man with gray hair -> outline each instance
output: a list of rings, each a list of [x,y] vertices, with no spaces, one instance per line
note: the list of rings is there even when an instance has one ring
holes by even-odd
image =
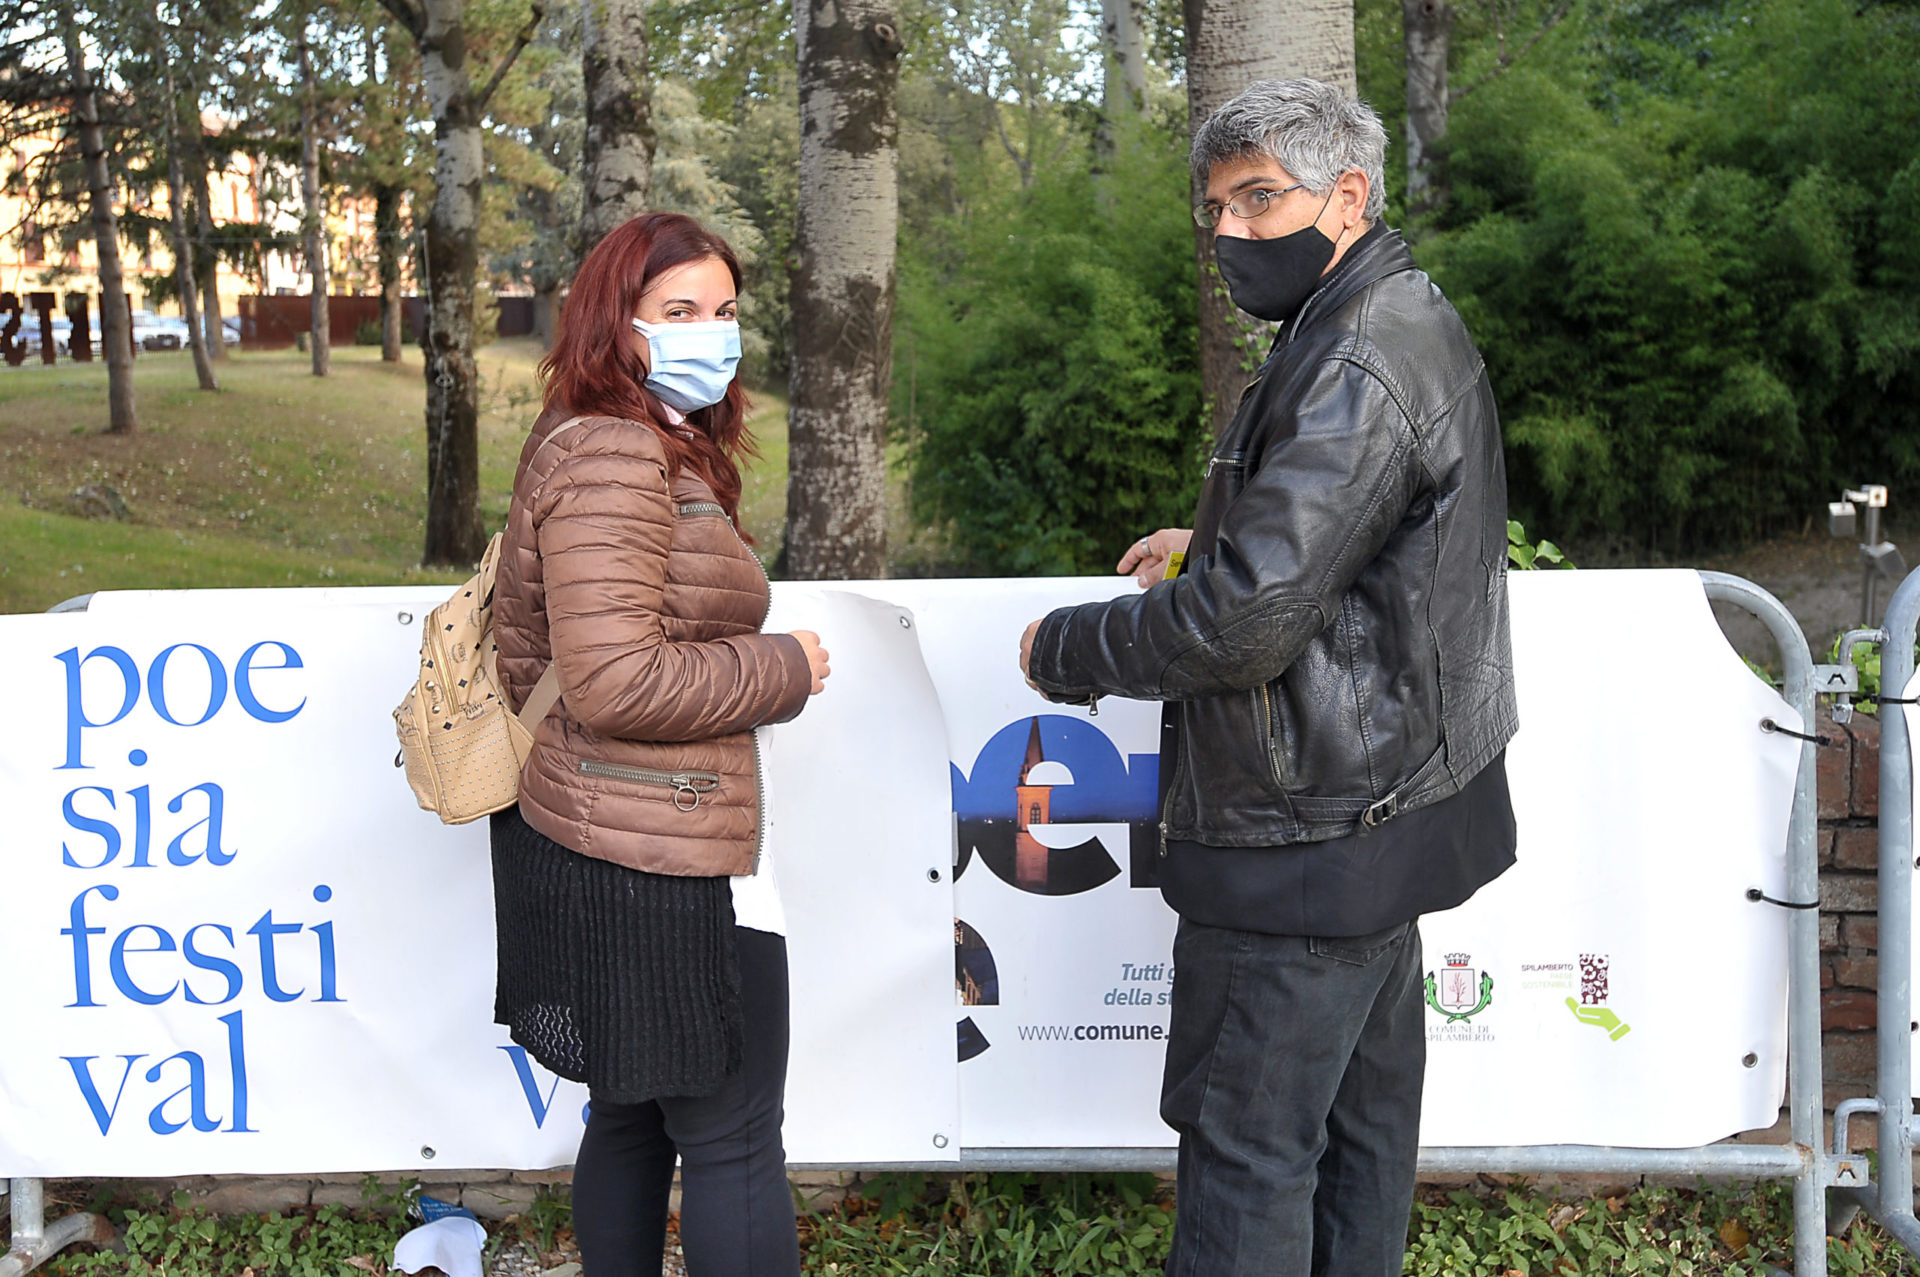
[[[1426,1047],[1419,914],[1457,906],[1513,862],[1515,838],[1503,753],[1517,726],[1507,610],[1505,481],[1498,419],[1484,366],[1458,315],[1382,220],[1385,132],[1373,110],[1325,83],[1301,79],[1255,84],[1205,120],[1192,141],[1193,168],[1206,193],[1195,218],[1215,232],[1216,262],[1239,309],[1281,326],[1210,458],[1193,529],[1158,529],[1128,549],[1118,570],[1137,574],[1143,594],[1058,610],[1027,628],[1020,657],[1030,681],[1051,699],[1078,704],[1106,694],[1164,701],[1159,886],[1180,917],[1161,1115],[1181,1136],[1172,1277],[1399,1277],[1412,1198]]]

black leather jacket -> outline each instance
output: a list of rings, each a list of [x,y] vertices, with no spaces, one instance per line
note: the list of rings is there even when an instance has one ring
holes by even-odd
[[[1452,796],[1504,747],[1517,728],[1506,585],[1506,492],[1500,430],[1485,367],[1456,311],[1414,262],[1400,235],[1383,229],[1358,243],[1281,334],[1210,459],[1183,574],[1135,596],[1053,611],[1040,625],[1032,650],[1030,676],[1052,699],[1070,702],[1106,695],[1177,702],[1164,754],[1162,837],[1221,846],[1270,846],[1330,839]]]

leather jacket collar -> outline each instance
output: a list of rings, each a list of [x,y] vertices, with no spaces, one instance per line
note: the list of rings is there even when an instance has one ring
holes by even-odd
[[[1294,318],[1275,335],[1274,351],[1292,342],[1301,330],[1318,317],[1333,313],[1343,304],[1368,286],[1389,275],[1415,268],[1415,263],[1402,235],[1377,220],[1308,298]]]

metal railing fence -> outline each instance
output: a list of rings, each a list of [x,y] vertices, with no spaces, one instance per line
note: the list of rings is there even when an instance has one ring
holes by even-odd
[[[1914,839],[1913,834],[1913,748],[1905,712],[1898,701],[1913,676],[1916,630],[1920,628],[1920,571],[1909,574],[1893,593],[1881,629],[1852,632],[1843,643],[1872,642],[1880,644],[1883,711],[1880,715],[1876,1093],[1873,1097],[1844,1101],[1835,1112],[1833,1139],[1835,1152],[1847,1152],[1851,1116],[1864,1113],[1876,1115],[1877,1181],[1837,1191],[1837,1223],[1862,1208],[1911,1251],[1920,1255],[1920,1222],[1914,1211],[1912,1157],[1914,1141],[1912,1066],[1913,1001],[1912,996]]]

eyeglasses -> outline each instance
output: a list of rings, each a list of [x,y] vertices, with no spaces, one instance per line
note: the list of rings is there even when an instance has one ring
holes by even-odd
[[[1196,225],[1204,229],[1216,229],[1223,214],[1229,212],[1242,221],[1252,221],[1267,212],[1271,203],[1294,190],[1303,188],[1305,183],[1298,182],[1279,190],[1253,189],[1240,193],[1223,205],[1209,201],[1193,207],[1192,212]]]

